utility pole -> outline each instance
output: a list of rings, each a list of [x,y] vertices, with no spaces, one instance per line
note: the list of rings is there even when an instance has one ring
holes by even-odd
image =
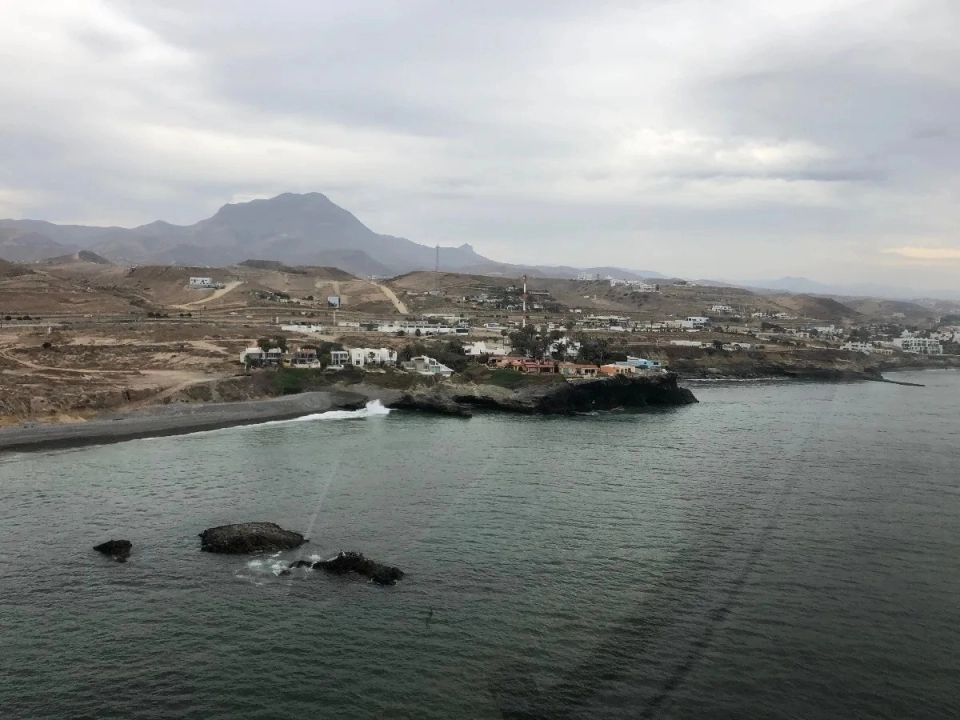
[[[522,327],[525,328],[527,323],[527,282],[528,276],[524,273],[523,280],[523,287],[522,306],[523,312],[522,323]]]
[[[435,253],[436,251],[435,260],[435,291],[439,296],[440,286],[440,247],[437,243]]]

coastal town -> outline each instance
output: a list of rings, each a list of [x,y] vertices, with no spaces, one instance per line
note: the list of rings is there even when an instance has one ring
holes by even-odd
[[[774,377],[843,378],[898,367],[955,367],[960,359],[960,304],[940,301],[926,303],[765,293],[680,279],[638,279],[582,273],[578,278],[511,277],[420,271],[390,278],[360,277],[333,268],[287,266],[270,261],[251,261],[221,269],[116,265],[86,254],[56,262],[0,265],[0,416],[6,424],[28,420],[60,422],[88,418],[106,409],[147,407],[159,403],[239,399],[303,386],[290,374],[323,372],[334,383],[342,373],[367,373],[374,383],[383,372],[453,380],[480,366],[508,385],[511,377],[549,376],[575,383],[596,378],[674,373],[682,379]],[[284,373],[277,383],[257,384],[256,376],[272,377],[280,369]]]

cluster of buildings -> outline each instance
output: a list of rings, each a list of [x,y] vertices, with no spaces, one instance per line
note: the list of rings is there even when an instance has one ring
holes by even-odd
[[[189,277],[188,284],[188,288],[193,289],[221,289],[225,288],[225,283],[216,282],[210,277]]]
[[[605,376],[640,374],[653,370],[663,370],[662,364],[658,361],[628,356],[627,360],[601,365],[586,364],[571,362],[542,360],[514,357],[492,357],[487,361],[490,367],[509,369],[524,373],[541,374],[561,374],[568,378],[593,378]]]
[[[331,351],[327,370],[342,371],[345,367],[370,368],[399,367],[410,372],[447,377],[453,374],[453,370],[433,358],[426,356],[413,357],[408,361],[399,362],[397,351],[387,348],[352,348]],[[240,362],[248,367],[271,367],[320,368],[324,366],[316,348],[302,347],[290,352],[285,352],[278,347],[263,349],[259,347],[250,347],[240,353]]]
[[[628,287],[636,291],[650,293],[657,293],[661,292],[659,284],[652,284],[642,280],[630,280],[618,278],[608,275],[601,277],[598,273],[580,272],[576,277],[577,281],[593,282],[602,280],[608,282],[611,287],[623,286]]]

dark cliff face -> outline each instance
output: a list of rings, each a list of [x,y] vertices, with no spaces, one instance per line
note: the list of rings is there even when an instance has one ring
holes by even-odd
[[[656,373],[648,375],[625,375],[585,381],[566,382],[558,378],[558,382],[549,384],[533,383],[510,390],[491,384],[461,384],[445,383],[425,389],[418,388],[406,392],[396,401],[386,401],[390,406],[426,410],[448,414],[469,415],[471,407],[531,414],[571,414],[597,410],[632,409],[680,406],[698,402],[691,391],[678,386],[676,374],[670,373]]]
[[[677,386],[677,375],[670,373],[650,377],[625,375],[576,383],[571,383],[543,396],[536,405],[535,412],[547,414],[586,412],[593,410],[609,410],[623,408],[670,407],[697,403],[696,399],[691,390]]]

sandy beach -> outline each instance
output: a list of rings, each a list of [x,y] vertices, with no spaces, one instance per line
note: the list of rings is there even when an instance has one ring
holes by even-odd
[[[285,420],[334,409],[353,409],[363,406],[365,399],[350,393],[330,392],[308,392],[300,394],[255,401],[197,404],[178,403],[153,407],[132,413],[116,413],[84,422],[63,424],[26,423],[22,425],[0,429],[0,452],[19,451],[41,451],[120,442],[139,438],[165,436],[251,424],[274,420]]]

